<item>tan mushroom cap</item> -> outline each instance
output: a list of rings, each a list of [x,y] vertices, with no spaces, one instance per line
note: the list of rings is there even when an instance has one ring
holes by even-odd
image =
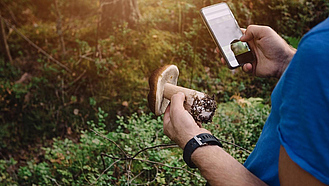
[[[178,75],[179,77],[179,71],[176,65],[166,65],[154,71],[150,77],[149,80],[150,92],[149,90],[148,99],[149,107],[153,113],[158,116],[164,113],[166,109],[170,102],[171,101],[163,97],[164,88],[164,85],[167,83],[177,85]]]

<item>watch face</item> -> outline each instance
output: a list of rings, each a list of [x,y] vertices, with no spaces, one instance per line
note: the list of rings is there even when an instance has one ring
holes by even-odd
[[[203,133],[196,136],[200,139],[201,139],[201,142],[204,143],[212,145],[217,145],[221,146],[221,144],[218,139],[214,136],[210,134],[206,133]]]

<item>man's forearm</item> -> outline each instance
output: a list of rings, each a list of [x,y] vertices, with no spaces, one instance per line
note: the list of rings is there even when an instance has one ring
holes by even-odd
[[[283,52],[282,56],[281,56],[277,58],[281,58],[282,62],[280,63],[281,65],[278,69],[278,71],[276,75],[277,78],[280,78],[283,73],[286,69],[290,62],[294,56],[297,50],[291,46],[289,45],[288,44],[285,50],[285,52]]]
[[[211,186],[220,185],[267,185],[250,172],[240,163],[218,146],[204,146],[199,148],[194,151],[191,158],[193,162],[200,170],[202,175],[207,179]]]

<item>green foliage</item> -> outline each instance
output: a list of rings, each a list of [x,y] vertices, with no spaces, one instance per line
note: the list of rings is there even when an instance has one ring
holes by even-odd
[[[239,96],[233,96],[234,101],[229,102],[220,104],[217,109],[216,117],[214,117],[213,125],[205,126],[216,136],[220,139],[236,144],[225,144],[225,150],[241,163],[243,163],[246,159],[255,146],[270,111],[270,106],[263,103],[263,99],[259,98],[252,98],[246,99]],[[234,145],[237,145],[247,150],[240,149]]]
[[[88,184],[105,185],[111,184],[115,185],[136,184],[167,185],[204,185],[205,181],[198,172],[190,170],[185,164],[182,158],[182,151],[177,146],[173,148],[160,147],[164,144],[171,144],[170,139],[163,134],[162,123],[162,117],[156,117],[152,114],[144,114],[139,115],[135,114],[129,117],[118,117],[117,121],[118,127],[114,132],[107,132],[104,122],[109,115],[99,108],[97,114],[98,121],[87,121],[90,129],[82,132],[78,143],[68,139],[62,139],[54,138],[52,146],[43,148],[45,152],[45,161],[42,162],[28,161],[26,166],[21,166],[18,171],[17,180],[9,177],[9,174],[2,168],[2,173],[8,182],[23,184],[28,184],[47,185],[51,184],[68,185],[84,185]],[[264,105],[262,98],[254,98],[244,99],[236,95],[234,100],[227,103],[219,104],[218,110],[214,118],[213,123],[206,126],[216,136],[223,141],[229,142],[229,145],[224,143],[224,149],[240,162],[243,163],[250,153],[233,145],[234,144],[242,147],[251,152],[254,148],[270,109],[268,105]],[[1,166],[9,166],[3,160]]]
[[[302,38],[289,37],[285,37],[285,40],[293,47],[297,49],[299,43],[301,39]]]
[[[106,185],[110,184],[117,185],[123,185],[129,183],[134,183],[139,184],[143,183],[164,184],[172,183],[186,185],[204,183],[204,181],[198,173],[192,174],[181,168],[185,166],[181,156],[182,151],[177,148],[167,148],[159,147],[146,150],[146,148],[155,146],[170,142],[169,138],[164,135],[162,129],[162,118],[154,118],[153,114],[142,114],[140,117],[134,114],[130,117],[118,117],[117,122],[119,126],[116,131],[110,132],[106,131],[104,123],[107,115],[102,109],[98,109],[98,121],[89,121],[90,130],[83,131],[80,137],[79,143],[75,143],[67,138],[62,140],[54,138],[52,147],[43,148],[45,155],[45,161],[37,163],[33,161],[29,161],[26,166],[19,167],[17,183],[44,185],[52,184],[69,185],[83,185],[87,184]],[[107,154],[102,160],[102,153]],[[127,157],[134,158],[126,160]],[[116,161],[118,157],[121,161]]]
[[[17,163],[13,158],[8,159],[10,160],[0,160],[0,180],[1,184],[6,185],[17,185],[17,182],[13,179],[15,178],[14,167]]]
[[[10,0],[4,0],[0,7],[1,15],[21,33],[37,45],[39,49],[34,48],[15,30],[5,26],[6,37],[13,60],[12,64],[6,57],[6,49],[0,45],[0,119],[1,123],[0,140],[1,155],[0,166],[1,183],[8,185],[89,185],[93,183],[100,185],[116,184],[123,185],[130,181],[137,184],[150,182],[155,185],[197,185],[205,182],[198,173],[192,175],[185,170],[171,168],[185,166],[181,157],[181,150],[176,148],[156,148],[143,151],[136,158],[164,163],[170,167],[139,160],[126,160],[123,152],[112,142],[104,138],[104,136],[116,142],[130,158],[143,148],[170,142],[163,134],[161,118],[156,118],[151,114],[140,114],[149,112],[146,99],[148,91],[148,78],[153,70],[166,64],[176,64],[180,70],[179,85],[214,95],[219,104],[218,115],[214,120],[214,124],[206,126],[220,138],[237,144],[251,151],[256,141],[269,109],[268,103],[271,91],[277,80],[252,77],[244,73],[239,69],[232,71],[220,63],[220,55],[214,52],[215,46],[199,15],[199,9],[204,6],[220,2],[219,0],[200,1],[196,0],[182,1],[171,0],[165,1],[144,0],[138,2],[142,16],[137,26],[133,28],[125,22],[112,24],[110,31],[102,30],[102,20],[101,1],[79,0],[58,0],[54,1],[36,0],[22,0],[18,3]],[[242,28],[252,24],[262,24],[271,26],[293,46],[297,47],[301,37],[311,28],[329,16],[329,5],[326,0],[312,1],[264,0],[260,1],[246,0],[227,0]],[[227,145],[225,149],[242,163],[249,154],[231,145]],[[250,98],[245,100],[247,105],[239,105],[237,94],[243,97],[259,97],[263,99],[261,103]],[[122,159],[119,161],[104,155],[105,168],[102,161],[102,153]],[[70,70],[65,70],[52,59],[56,59]],[[49,54],[52,58],[40,53],[40,48]],[[41,145],[42,149],[37,156],[36,151]],[[233,96],[237,102],[230,101]],[[66,54],[62,51],[65,44]],[[106,167],[110,168],[102,174]]]
[[[48,164],[46,162],[42,162],[38,164],[36,164],[32,161],[29,162],[27,162],[27,166],[23,166],[19,168],[17,177],[18,176],[19,178],[18,183],[21,185],[30,185],[33,183],[42,183],[45,185],[49,185],[53,184],[51,177],[50,169]]]
[[[292,37],[300,38],[308,31],[317,24],[325,19],[329,16],[329,4],[327,0],[319,0],[315,1],[311,0],[304,0],[300,1],[294,0],[267,0],[257,1],[247,0],[243,1],[233,0],[227,1],[231,6],[236,17],[241,27],[245,27],[251,24],[255,24],[266,25],[270,26],[280,34],[287,36]]]
[[[69,116],[73,111],[72,105],[75,104],[63,93],[63,76],[62,72],[58,71],[51,65],[47,65],[41,57],[39,64],[34,67],[34,72],[21,73],[21,71],[12,65],[1,60],[2,65],[6,72],[6,78],[1,79],[1,85],[0,89],[2,102],[1,103],[1,116],[3,123],[4,131],[0,133],[1,137],[1,146],[13,151],[17,150],[31,142],[38,140],[44,140],[45,135],[49,138],[56,136],[64,129],[72,126],[71,123],[66,123],[65,118],[71,117],[73,116]],[[55,76],[61,80],[58,82],[54,82],[53,76]]]
[[[192,174],[185,164],[181,157],[182,151],[178,148],[172,148],[156,147],[163,144],[170,144],[170,139],[163,134],[162,123],[161,117],[154,118],[153,114],[143,114],[139,116],[136,113],[129,117],[118,117],[117,123],[119,125],[116,131],[108,132],[104,123],[108,114],[99,108],[97,113],[98,117],[98,122],[92,120],[87,122],[91,130],[83,130],[78,144],[68,139],[61,139],[53,138],[53,146],[42,148],[45,152],[45,161],[37,163],[34,161],[28,161],[26,166],[21,166],[18,171],[18,180],[13,180],[5,170],[7,164],[2,160],[2,173],[8,182],[23,184],[35,184],[42,185],[46,184],[83,185],[87,184],[108,185],[109,183],[117,185],[121,185],[129,183],[140,184],[147,183],[152,184],[187,185],[203,185],[205,181],[196,171]],[[244,99],[236,95],[234,102],[223,103],[219,105],[217,114],[215,115],[213,123],[206,126],[216,136],[223,141],[229,142],[229,144],[224,144],[224,149],[228,152],[235,158],[242,163],[245,161],[249,154],[246,150],[242,150],[233,145],[234,144],[251,151],[256,143],[269,112],[269,106],[262,103],[262,99],[258,98],[254,98]],[[146,149],[150,147],[157,148]]]

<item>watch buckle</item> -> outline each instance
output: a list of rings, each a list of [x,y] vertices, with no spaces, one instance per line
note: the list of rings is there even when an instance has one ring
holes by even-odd
[[[195,139],[197,143],[201,146],[205,145],[205,143],[204,143],[200,140],[202,139],[196,136],[192,137]]]

